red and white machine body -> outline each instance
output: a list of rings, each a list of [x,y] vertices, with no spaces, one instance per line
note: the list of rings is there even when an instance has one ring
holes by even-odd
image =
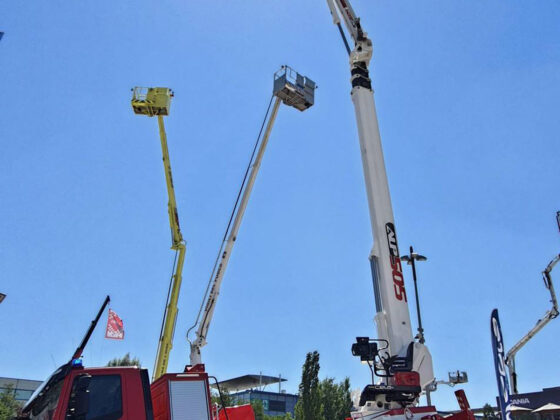
[[[411,343],[414,347],[415,361],[413,370],[420,374],[420,383],[425,386],[434,380],[430,353],[425,345],[414,342],[412,333],[407,294],[405,287],[389,190],[373,94],[368,68],[373,49],[371,41],[363,31],[359,21],[347,0],[327,0],[335,23],[339,25],[341,15],[356,45],[350,53],[351,80],[352,84],[351,96],[355,109],[360,145],[374,244],[370,256],[377,313],[375,317],[378,338],[389,342],[387,351],[390,356],[405,356]]]
[[[152,383],[151,388],[153,411],[153,420],[255,420],[254,412],[250,404],[232,407],[222,408],[212,405],[208,374],[205,372],[204,365],[200,364],[195,366],[187,366],[184,373],[169,373],[162,376]]]
[[[413,338],[408,303],[409,298],[405,287],[391,202],[371,82],[368,68],[373,52],[372,42],[364,31],[348,0],[327,0],[334,22],[338,26],[349,54],[352,86],[351,95],[355,110],[374,243],[370,256],[376,307],[375,321],[377,329],[377,338],[358,337],[358,341],[352,348],[353,353],[369,364],[379,378],[378,383],[366,386],[361,397],[359,410],[351,414],[354,419],[395,418],[418,419],[438,416],[435,407],[416,407],[420,395],[434,385],[434,378],[431,354],[427,347]],[[354,42],[354,49],[350,48],[341,25],[342,19]]]
[[[374,243],[370,256],[376,306],[375,322],[377,327],[378,338],[388,341],[388,353],[392,356],[406,356],[409,345],[413,342],[413,370],[420,374],[420,384],[424,387],[432,383],[434,379],[431,356],[426,346],[413,340],[407,293],[405,287],[386,172],[372,89],[359,85],[352,87],[351,96],[355,108],[360,144]]]

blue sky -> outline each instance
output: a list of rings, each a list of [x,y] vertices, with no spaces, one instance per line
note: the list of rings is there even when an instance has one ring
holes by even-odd
[[[130,351],[152,369],[172,261],[166,206],[166,195],[156,120],[133,115],[129,103],[131,86],[169,86],[177,93],[166,123],[180,217],[188,248],[170,371],[180,371],[189,360],[184,334],[193,321],[254,140],[270,96],[273,72],[286,63],[317,82],[316,105],[304,113],[285,107],[281,108],[225,279],[202,359],[220,380],[247,373],[283,374],[288,392],[296,392],[305,353],[317,349],[321,355],[321,376],[350,377],[354,389],[369,382],[369,371],[349,354],[355,336],[374,336],[374,301],[367,258],[372,242],[345,51],[324,1],[135,1],[39,2],[0,2],[0,82],[5,100],[0,117],[0,183],[1,291],[9,296],[0,306],[0,376],[42,379],[69,358],[106,294],[112,296],[112,307],[125,321],[126,339],[122,342],[105,341],[99,327],[85,353],[85,364],[95,366]],[[401,252],[411,244],[430,259],[418,267],[423,321],[437,377],[446,378],[448,370],[468,370],[470,381],[464,388],[474,407],[494,400],[496,389],[489,331],[490,311],[498,306],[507,347],[513,345],[548,309],[548,296],[539,274],[560,247],[554,216],[559,208],[560,3],[552,1],[531,2],[356,0],[353,4],[375,45],[371,70]],[[555,320],[519,353],[517,365],[522,393],[558,385],[560,323]],[[441,410],[457,407],[451,389],[440,389],[432,399]]]

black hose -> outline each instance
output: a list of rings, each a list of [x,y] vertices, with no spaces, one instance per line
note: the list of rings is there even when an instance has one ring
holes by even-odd
[[[226,409],[224,400],[220,389],[219,384],[216,377],[214,376],[209,376],[209,378],[211,378],[215,381],[216,387],[217,388],[221,403],[222,403],[222,409],[224,409],[226,420],[229,420],[228,414]]]

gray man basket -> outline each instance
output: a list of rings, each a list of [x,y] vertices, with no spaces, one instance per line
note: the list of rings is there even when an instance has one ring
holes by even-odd
[[[303,111],[310,107],[314,104],[314,94],[316,86],[315,82],[308,78],[299,74],[288,66],[282,66],[282,68],[274,74],[274,86],[273,91],[274,95],[281,99],[284,104],[291,106],[301,111]]]

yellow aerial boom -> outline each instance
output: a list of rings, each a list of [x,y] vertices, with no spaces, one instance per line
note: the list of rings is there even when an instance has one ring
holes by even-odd
[[[172,174],[163,117],[169,115],[170,104],[173,93],[171,89],[159,87],[152,88],[134,87],[131,103],[134,113],[151,117],[157,116],[163,157],[163,162],[168,194],[168,211],[172,241],[171,249],[176,250],[175,266],[171,281],[170,291],[168,295],[158,347],[154,371],[152,377],[153,381],[166,373],[173,339],[176,319],[178,310],[177,306],[182,277],[182,273],[186,249],[186,245],[181,233],[173,183]]]

